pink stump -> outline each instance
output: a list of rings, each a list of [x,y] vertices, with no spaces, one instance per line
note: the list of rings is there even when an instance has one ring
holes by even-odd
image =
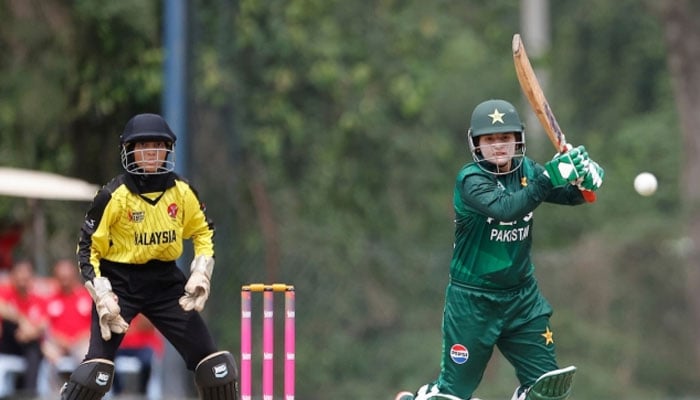
[[[262,372],[262,388],[263,400],[273,400],[274,388],[273,382],[274,366],[274,292],[270,289],[266,289],[263,294],[263,307],[264,311],[263,318],[263,349]]]
[[[294,400],[295,394],[295,292],[292,287],[285,292],[285,349],[284,372],[284,400]]]
[[[251,314],[251,294],[250,290],[241,290],[241,364],[240,387],[241,400],[252,400],[251,367],[251,349],[252,337]]]

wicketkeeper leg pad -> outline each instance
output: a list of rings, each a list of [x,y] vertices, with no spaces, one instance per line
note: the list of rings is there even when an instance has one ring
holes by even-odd
[[[528,390],[526,400],[563,400],[568,398],[571,392],[573,378],[576,371],[576,367],[570,366],[568,367],[548,372],[542,375]]]
[[[195,382],[202,400],[238,400],[238,395],[237,381],[238,375],[237,367],[233,355],[227,351],[221,351],[210,355],[206,357],[199,363],[195,369]]]
[[[69,381],[64,384],[60,392],[61,400],[100,400],[109,391],[113,383],[114,371],[114,363],[106,359],[93,359],[85,361],[78,366],[70,376]]]

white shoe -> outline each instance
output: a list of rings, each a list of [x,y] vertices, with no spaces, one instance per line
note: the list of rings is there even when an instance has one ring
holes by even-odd
[[[442,399],[447,400],[464,400],[460,398],[449,394],[440,393],[437,385],[426,384],[419,389],[415,398],[415,400],[427,400],[431,399],[436,400]]]
[[[394,400],[414,400],[414,394],[407,391],[402,391],[397,394]]]
[[[518,396],[518,392],[520,388],[521,387],[517,387],[515,390],[511,400],[525,400],[527,393],[525,390],[520,396]]]

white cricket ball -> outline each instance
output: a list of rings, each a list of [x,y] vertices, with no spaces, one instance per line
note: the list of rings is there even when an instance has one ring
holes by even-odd
[[[656,177],[652,173],[646,172],[642,172],[635,177],[634,182],[634,188],[640,195],[645,196],[650,196],[654,194],[657,188],[658,184]]]

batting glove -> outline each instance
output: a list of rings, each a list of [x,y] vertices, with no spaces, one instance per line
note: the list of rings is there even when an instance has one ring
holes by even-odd
[[[557,153],[554,158],[545,164],[546,174],[550,179],[554,187],[562,186],[568,183],[574,182],[584,176],[587,171],[587,166],[590,162],[587,151],[584,146],[579,146],[564,153]]]
[[[596,191],[602,186],[603,180],[605,173],[603,168],[598,165],[595,161],[590,160],[590,162],[588,163],[586,172],[583,177],[577,185],[579,189],[583,190]]]
[[[194,258],[190,267],[190,276],[185,286],[185,294],[180,298],[179,303],[185,311],[195,310],[199,312],[202,311],[209,296],[210,290],[210,281],[214,265],[214,257],[201,255]]]
[[[86,282],[85,286],[93,299],[97,311],[102,338],[106,341],[111,340],[112,333],[121,334],[126,332],[129,325],[120,314],[120,309],[117,296],[113,293],[110,281],[105,277],[97,277],[90,281]]]

